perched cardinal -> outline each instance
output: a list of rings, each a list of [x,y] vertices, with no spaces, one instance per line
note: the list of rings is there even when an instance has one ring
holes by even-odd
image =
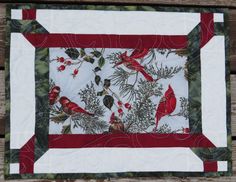
[[[92,116],[94,116],[94,114],[88,112],[79,106],[75,103],[70,101],[67,97],[63,96],[64,97],[61,97],[59,101],[62,106],[64,112],[70,115],[77,113],[82,113]]]
[[[55,104],[59,95],[60,91],[60,87],[56,86],[55,86],[50,90],[49,95],[49,104],[51,105]]]
[[[71,101],[67,98],[68,97],[62,96],[59,101],[62,106],[63,107],[67,106],[65,105],[67,104]]]
[[[146,79],[146,80],[151,81],[153,81],[153,79],[149,74],[145,72],[144,67],[140,64],[133,58],[127,55],[127,51],[126,51],[120,55],[119,54],[119,58],[122,60],[114,65],[117,66],[122,64],[124,65],[128,68],[132,70],[134,70],[141,73]]]
[[[135,50],[131,53],[130,57],[134,58],[135,59],[140,59],[144,57],[149,53],[149,49],[145,48],[141,49],[137,48],[138,49],[133,49]]]
[[[155,125],[154,131],[156,131],[156,128],[157,130],[159,120],[164,116],[171,114],[175,109],[176,107],[176,98],[173,90],[171,86],[169,85],[167,90],[164,95],[161,99],[156,111],[156,116],[155,114],[156,120],[156,127]]]

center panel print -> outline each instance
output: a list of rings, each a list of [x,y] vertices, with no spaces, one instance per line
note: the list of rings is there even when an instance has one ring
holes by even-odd
[[[189,133],[188,105],[188,87],[186,61],[187,61],[186,51],[183,49],[150,49],[140,48],[132,49],[110,48],[50,48],[50,90],[49,94],[50,110],[50,115],[49,134],[87,134],[122,133]]]

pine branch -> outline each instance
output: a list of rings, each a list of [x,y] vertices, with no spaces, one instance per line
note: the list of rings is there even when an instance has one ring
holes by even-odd
[[[122,68],[121,67],[117,67],[113,74],[112,74],[110,78],[111,78],[111,79],[114,83],[114,85],[118,85],[125,84],[125,83],[129,77],[130,75],[130,73],[126,71]]]
[[[56,123],[64,123],[64,122],[69,116],[61,110],[61,108],[56,105],[52,106],[50,108],[50,121],[52,121]]]
[[[95,116],[90,116],[85,114],[79,113],[74,116],[71,117],[71,118],[75,125],[73,126],[77,127],[81,127],[83,131],[87,134],[93,134],[102,133],[108,130],[108,126],[106,122],[100,119],[99,117]]]
[[[49,85],[50,91],[55,85],[55,81],[54,83],[53,79],[50,78],[49,81]]]
[[[172,131],[171,127],[167,124],[164,124],[160,126],[156,131],[156,133],[172,133]]]
[[[185,117],[186,121],[188,119],[189,115],[189,106],[188,99],[184,97],[180,97],[180,100],[181,104],[180,105],[181,109],[179,113],[178,112],[178,116],[182,116]]]
[[[113,53],[107,56],[106,59],[108,59],[110,62],[110,64],[115,64],[120,61],[119,55],[121,55],[121,52],[115,52],[117,53]]]
[[[122,68],[118,67],[115,71],[112,76],[110,76],[111,79],[114,85],[118,85],[119,87],[120,92],[121,96],[127,96],[129,101],[133,100],[135,97],[136,96],[135,91],[135,85],[137,81],[137,73],[133,72],[130,72],[126,71]],[[136,76],[136,78],[134,83],[132,84],[127,83],[130,76],[135,74]]]
[[[155,121],[154,114],[156,106],[152,101],[151,96],[161,96],[162,85],[160,85],[156,82],[149,82],[145,80],[140,79],[138,83],[138,87],[135,91],[137,96],[133,104],[133,106],[129,113],[127,115],[124,120],[125,125],[126,123],[126,128],[125,128],[127,132],[139,132],[146,131],[150,126],[155,124]]]
[[[169,54],[173,53],[181,57],[187,56],[188,54],[188,50],[186,49],[176,49],[172,50],[169,50],[166,56],[167,58],[169,55]]]
[[[144,58],[140,60],[142,61],[139,63],[148,62],[145,64],[149,64],[157,59],[156,54],[156,53],[155,49],[150,49],[149,52],[150,50],[149,54]]]
[[[120,85],[120,95],[125,96],[123,97],[127,96],[128,97],[128,101],[130,101],[136,98],[136,88],[135,90],[134,85],[130,84],[124,84]]]
[[[156,76],[158,80],[159,79],[168,79],[172,78],[172,77],[183,69],[181,66],[169,67],[165,66],[164,68],[161,63],[161,67],[158,67],[156,63],[155,67],[152,65],[151,65],[145,69],[150,73],[150,74]]]
[[[104,116],[105,110],[105,108],[100,105],[100,101],[95,90],[94,85],[91,81],[90,85],[87,84],[85,88],[78,93],[81,99],[81,101],[85,103],[85,110],[89,111],[89,112],[93,113],[97,116],[101,117]]]
[[[81,101],[85,103],[85,110],[90,111],[88,112],[94,113],[95,116],[90,116],[85,114],[79,113],[71,117],[72,121],[74,121],[75,127],[81,127],[85,133],[90,133],[88,134],[95,133],[100,133],[108,130],[108,126],[106,122],[100,118],[103,117],[105,113],[105,109],[101,104],[100,106],[100,101],[97,96],[94,86],[94,85],[91,81],[90,85],[87,84],[85,88],[78,93],[80,95]]]
[[[171,116],[182,116],[187,120],[189,116],[189,106],[188,99],[184,97],[180,97],[180,104],[181,102],[180,106],[181,108],[179,112],[180,113],[174,114],[168,115]]]

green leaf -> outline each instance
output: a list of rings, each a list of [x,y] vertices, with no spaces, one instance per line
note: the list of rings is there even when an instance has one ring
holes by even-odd
[[[108,79],[104,79],[104,86],[105,88],[109,88],[111,84],[110,81],[112,80]]]
[[[80,54],[78,50],[75,48],[69,48],[64,52],[73,60],[74,60],[78,58]]]
[[[104,89],[103,91],[97,92],[97,96],[102,96],[104,93]]]
[[[80,50],[80,56],[81,58],[86,55],[85,50],[86,49],[82,48]]]
[[[114,98],[113,97],[109,95],[105,95],[105,97],[103,99],[103,103],[107,108],[111,110],[112,107],[114,103]]]
[[[128,5],[130,6],[124,6],[125,9],[129,11],[136,11],[137,10],[137,6],[132,6]]]
[[[22,22],[15,20],[11,20],[10,26],[11,32],[20,32],[22,26]]]
[[[154,8],[150,6],[141,6],[140,8],[145,11],[156,11],[155,8]]]
[[[47,80],[40,80],[42,81],[38,82],[38,86],[36,86],[35,91],[37,96],[42,97],[49,95],[48,94],[49,86],[49,82],[48,84]]]
[[[96,50],[90,53],[92,54],[96,57],[98,58],[102,55],[101,52],[100,52]]]
[[[101,80],[101,77],[98,75],[96,75],[95,78],[95,82],[98,86]]]
[[[105,62],[105,60],[102,56],[98,61],[98,65],[100,68],[104,66]]]
[[[84,56],[84,61],[88,62],[93,64],[95,60],[91,57],[90,56],[86,56],[85,58]]]
[[[61,132],[63,134],[71,134],[71,125],[70,124],[68,125],[63,126],[63,128]]]
[[[101,71],[101,68],[97,67],[93,70],[96,72]]]
[[[36,62],[35,65],[36,74],[39,73],[37,74],[43,75],[49,71],[49,67],[47,62],[45,62],[39,61],[41,62]]]

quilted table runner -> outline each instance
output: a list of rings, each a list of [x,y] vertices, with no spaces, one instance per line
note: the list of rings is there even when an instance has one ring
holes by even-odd
[[[6,82],[6,133],[5,178],[95,178],[153,176],[215,176],[230,175],[232,166],[231,159],[230,104],[228,57],[227,9],[184,8],[136,6],[64,5],[15,5],[7,7],[7,25]]]

